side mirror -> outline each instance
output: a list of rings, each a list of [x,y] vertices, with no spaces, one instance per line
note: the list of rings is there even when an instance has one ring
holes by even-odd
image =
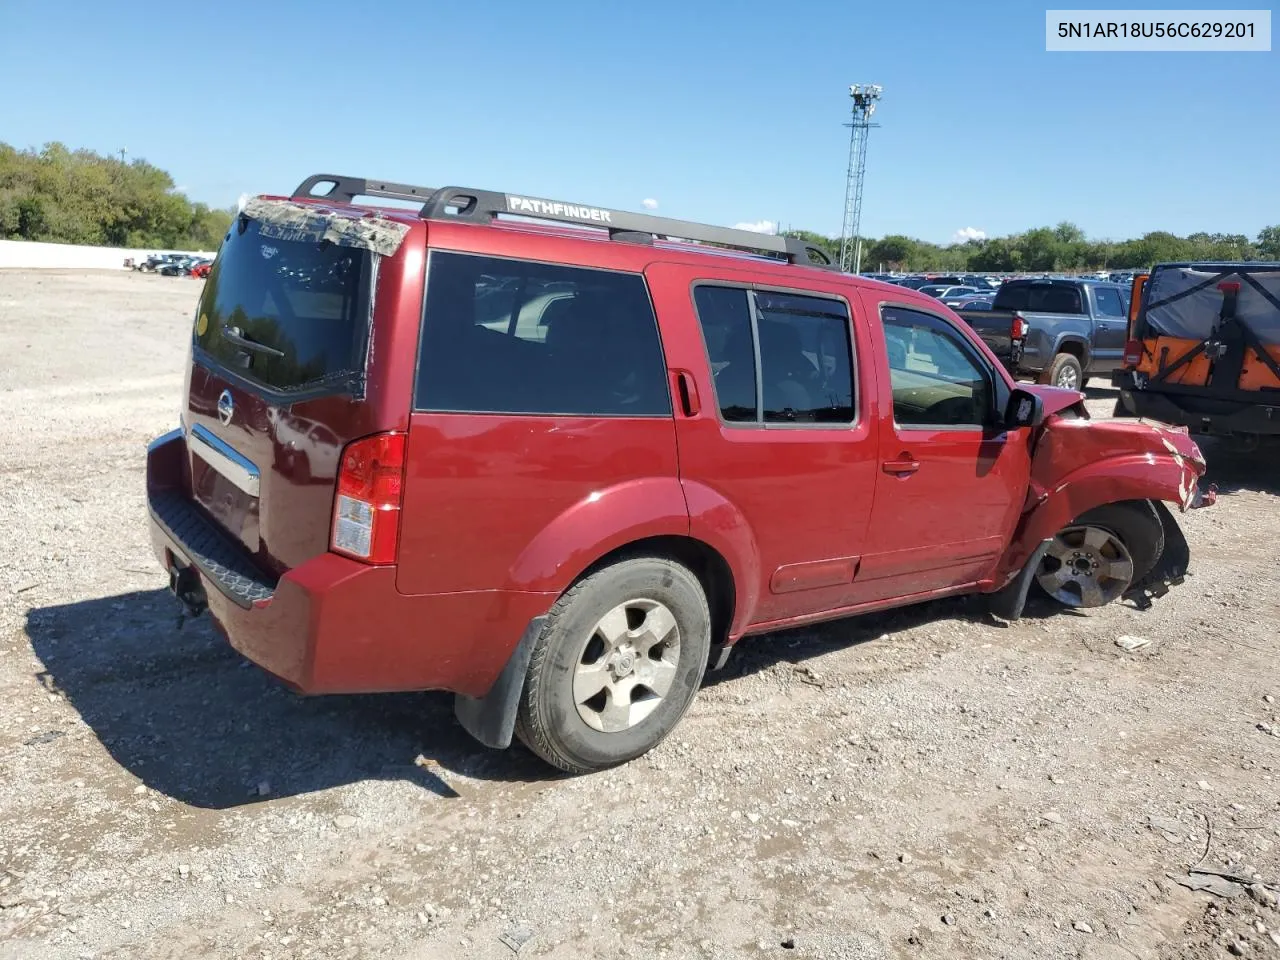
[[[1043,399],[1029,391],[1021,389],[1013,389],[1005,413],[1005,426],[1010,429],[1016,429],[1024,427],[1039,427],[1045,418]]]

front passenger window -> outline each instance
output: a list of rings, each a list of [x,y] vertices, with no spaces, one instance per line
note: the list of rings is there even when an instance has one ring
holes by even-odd
[[[882,321],[891,375],[895,421],[899,426],[966,427],[980,428],[992,422],[994,410],[993,387],[989,372],[971,347],[962,341],[961,335],[941,319],[922,312],[886,306],[882,310]]]

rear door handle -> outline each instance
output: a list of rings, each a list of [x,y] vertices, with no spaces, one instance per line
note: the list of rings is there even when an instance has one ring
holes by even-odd
[[[700,400],[696,384],[691,373],[686,370],[676,370],[674,376],[676,389],[684,415],[691,418],[697,416],[700,411]]]
[[[886,461],[882,465],[883,471],[890,474],[898,474],[902,475],[915,473],[919,469],[920,464],[908,455],[900,455],[899,459]]]

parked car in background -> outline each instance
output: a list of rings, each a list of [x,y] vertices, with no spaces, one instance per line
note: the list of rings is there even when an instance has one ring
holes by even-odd
[[[985,303],[989,310],[994,296],[994,292],[970,292],[957,295],[945,294],[940,298],[944,304],[954,309],[967,308],[974,308],[979,304]]]
[[[163,264],[167,263],[171,257],[167,255],[153,254],[142,260],[138,261],[134,264],[134,269],[140,272],[154,272]]]
[[[191,267],[195,261],[194,258],[186,257],[177,257],[166,260],[155,268],[155,272],[165,276],[184,276],[189,275]]]
[[[1112,382],[1120,389],[1115,415],[1144,417],[1188,427],[1191,432],[1223,436],[1254,447],[1264,440],[1280,441],[1280,262],[1191,262],[1157,264],[1149,276],[1138,277],[1122,367],[1113,374]]]
[[[933,283],[933,281],[926,277],[917,275],[902,277],[897,281],[897,285],[901,286],[907,289],[916,290],[926,285]]]
[[[919,288],[919,292],[941,299],[953,298],[980,293],[977,288],[970,286],[930,284]]]
[[[1086,279],[1044,279],[1007,280],[996,293],[991,310],[960,310],[960,315],[972,326],[1015,376],[1036,378],[1043,382],[1071,389],[1083,389],[1091,375],[1109,375],[1121,365],[1127,330],[1130,289],[1118,285]]]
[[[632,760],[658,744],[684,716],[705,675],[746,635],[961,594],[986,594],[991,611],[1016,619],[1033,584],[1068,609],[1156,597],[1186,574],[1187,544],[1170,509],[1197,507],[1204,460],[1186,433],[1128,421],[1090,421],[1079,392],[1016,384],[978,337],[936,299],[834,270],[825,254],[799,240],[482,190],[412,187],[319,174],[285,197],[251,198],[221,249],[195,311],[179,427],[148,447],[146,485],[153,548],[187,611],[209,610],[234,647],[302,693],[452,690],[459,722],[486,745],[505,748],[515,735],[554,767],[581,773]],[[356,205],[369,195],[416,202],[418,210]],[[549,225],[501,219],[513,212]]]
[[[189,272],[190,276],[203,279],[207,277],[212,266],[213,261],[208,259],[201,259],[195,261],[190,267]]]
[[[939,298],[949,290],[953,288],[953,285],[945,284],[930,283],[921,286],[917,288],[917,292],[935,298]]]

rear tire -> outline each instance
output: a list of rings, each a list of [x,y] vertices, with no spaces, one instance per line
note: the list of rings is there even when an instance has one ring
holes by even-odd
[[[1068,389],[1084,390],[1085,377],[1082,365],[1079,359],[1072,354],[1064,353],[1059,353],[1054,358],[1050,366],[1045,372],[1042,382],[1051,385]]]
[[[620,561],[585,578],[564,594],[552,609],[533,650],[517,715],[516,734],[530,750],[552,765],[570,773],[587,773],[624,763],[646,753],[664,739],[688,709],[705,673],[710,647],[710,616],[706,597],[698,580],[685,566],[665,558],[643,557]]]

